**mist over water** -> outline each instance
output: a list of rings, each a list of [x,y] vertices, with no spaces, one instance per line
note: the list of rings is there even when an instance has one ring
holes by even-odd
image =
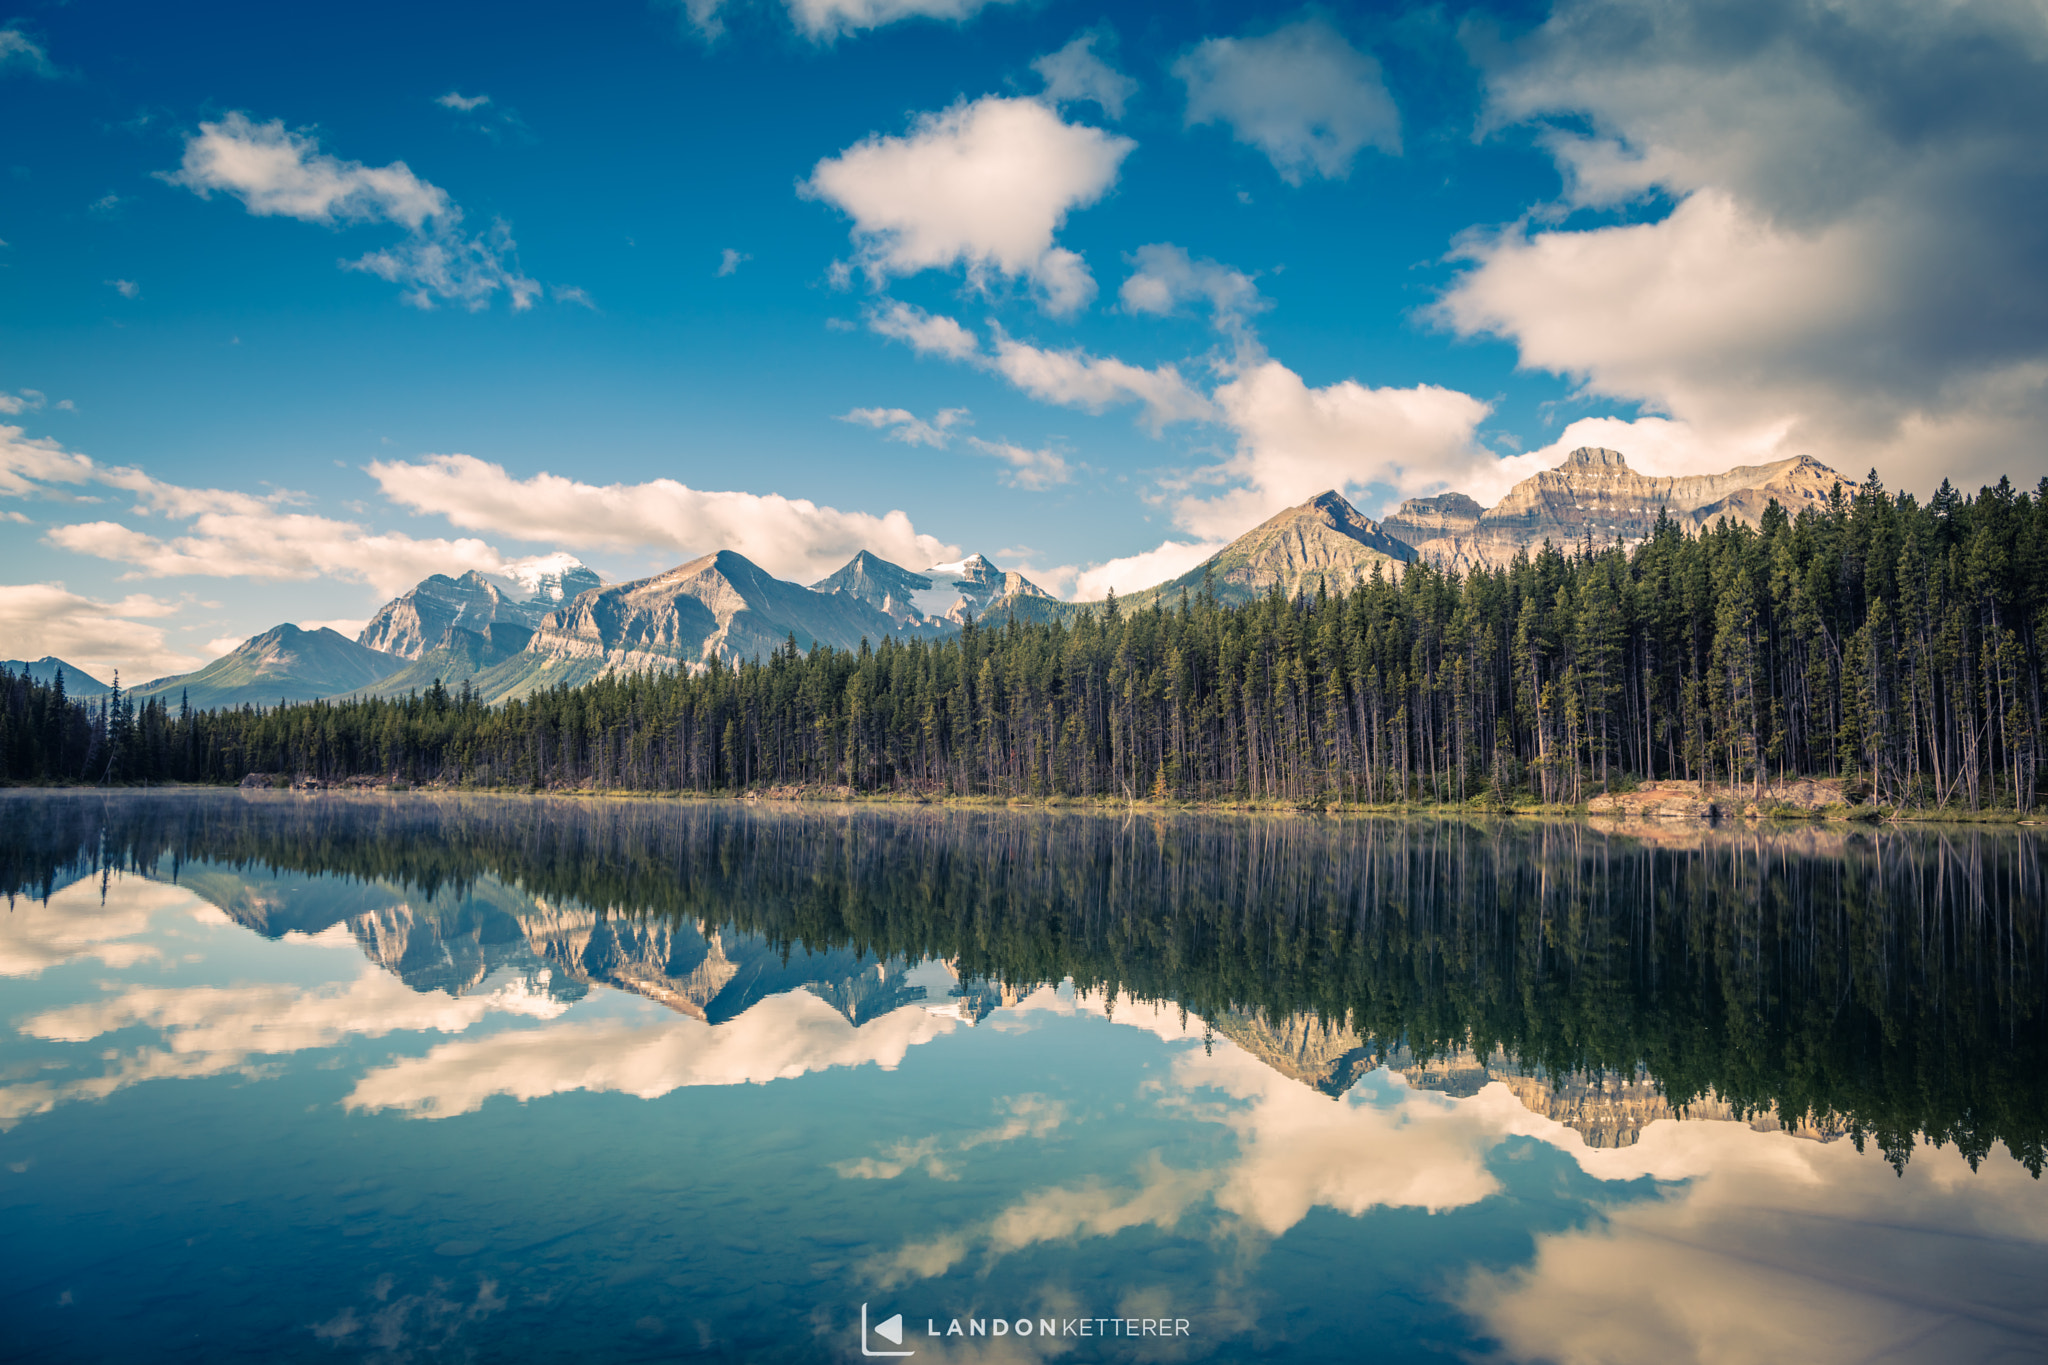
[[[0,1168],[7,1312],[32,1358],[860,1359],[863,1302],[925,1359],[1238,1359],[1441,1358],[1445,1350],[1511,1359],[2020,1359],[2048,1347],[2048,951],[2042,839],[2027,828],[1748,826],[1624,833],[1572,821],[1101,816],[983,809],[176,793],[0,797]],[[1038,1325],[1183,1321],[1185,1332],[1041,1333]]]

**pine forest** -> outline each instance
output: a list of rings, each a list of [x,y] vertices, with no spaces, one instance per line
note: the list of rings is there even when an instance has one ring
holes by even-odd
[[[1680,778],[1760,791],[1797,776],[1848,778],[1872,806],[2034,809],[2043,747],[2043,641],[2048,638],[2048,479],[2030,495],[2005,481],[1966,498],[1945,484],[1929,502],[1888,494],[1874,475],[1863,490],[1790,515],[1773,503],[1755,529],[1725,519],[1695,538],[1667,518],[1639,545],[1552,547],[1461,576],[1417,563],[1333,593],[1220,605],[1212,589],[1132,612],[1111,601],[1056,621],[987,620],[941,642],[887,640],[853,651],[787,646],[766,659],[692,672],[617,674],[486,708],[462,685],[391,700],[341,699],[201,713],[154,698],[67,699],[59,685],[0,672],[0,780],[15,783],[236,783],[249,773],[509,788],[711,792],[845,788],[860,793],[1354,805],[1408,802],[1568,805],[1643,781]]]

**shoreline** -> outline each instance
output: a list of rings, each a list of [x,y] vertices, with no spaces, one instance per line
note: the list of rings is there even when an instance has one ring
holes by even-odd
[[[88,784],[0,784],[0,791],[68,793],[209,792],[263,791],[301,795],[458,795],[586,800],[660,801],[843,807],[914,807],[1106,814],[1126,813],[1359,818],[1423,817],[1564,818],[1580,820],[1601,828],[1652,830],[1736,825],[1825,826],[1921,824],[2029,826],[2048,825],[2048,812],[2020,812],[2007,807],[1974,811],[1950,808],[1851,806],[1836,803],[1808,808],[1777,805],[1759,809],[1754,801],[1716,786],[1698,794],[1710,812],[1655,815],[1639,811],[1588,808],[1597,797],[1576,804],[1440,802],[1359,803],[1062,796],[1040,797],[903,792],[854,792],[846,788],[763,788],[726,792],[581,787],[536,789],[524,786],[373,781],[354,778],[331,782],[211,784],[196,783],[108,786]]]

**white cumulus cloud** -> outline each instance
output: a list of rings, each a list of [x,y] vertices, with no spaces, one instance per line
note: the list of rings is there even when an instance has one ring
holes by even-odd
[[[9,656],[32,660],[51,654],[106,682],[118,671],[127,684],[195,669],[202,661],[171,646],[162,627],[150,623],[179,611],[178,605],[141,593],[111,602],[68,591],[60,581],[22,584],[0,584],[0,639],[4,639]]]
[[[199,133],[188,140],[180,169],[164,178],[207,198],[218,190],[233,194],[255,215],[292,217],[306,222],[389,221],[417,230],[430,218],[448,214],[454,205],[445,191],[417,177],[403,161],[377,168],[320,153],[317,138],[288,130],[280,119],[260,124],[236,110],[217,123],[201,123]]]
[[[1369,145],[1395,155],[1401,148],[1399,115],[1374,58],[1358,51],[1326,20],[1310,17],[1256,38],[1209,38],[1174,64],[1173,72],[1187,87],[1187,125],[1226,122],[1236,139],[1263,152],[1286,182],[1298,185],[1311,174],[1336,180],[1346,177],[1359,150]]]
[[[1214,401],[1237,438],[1236,452],[1199,478],[1238,485],[1214,496],[1184,496],[1175,506],[1176,523],[1203,538],[1231,538],[1275,513],[1327,489],[1358,489],[1379,483],[1409,494],[1447,486],[1478,491],[1489,481],[1501,480],[1500,460],[1477,444],[1477,426],[1490,413],[1490,405],[1459,391],[1432,385],[1375,388],[1350,379],[1317,388],[1277,361],[1268,360],[1246,368],[1214,392]]]
[[[1094,203],[1115,183],[1121,162],[1136,145],[1129,139],[1065,120],[1038,100],[989,96],[919,117],[907,137],[874,135],[817,165],[801,189],[850,215],[861,264],[875,283],[925,270],[962,267],[973,284],[986,289],[994,277],[1027,280],[1048,314],[1071,314],[1093,298],[1095,284],[1080,256],[1056,245],[1053,236],[1072,210]]]
[[[480,540],[417,539],[400,533],[378,532],[359,523],[288,510],[299,496],[286,490],[258,496],[231,490],[194,488],[162,482],[139,468],[103,465],[48,438],[27,438],[19,428],[0,425],[0,496],[39,497],[60,502],[99,502],[101,497],[70,492],[84,484],[133,496],[135,514],[188,523],[178,535],[152,534],[111,518],[54,525],[43,539],[58,548],[130,565],[130,578],[179,576],[242,577],[271,581],[335,577],[366,583],[392,594],[435,572],[494,571],[507,561],[494,549]]]
[[[1074,601],[1092,601],[1104,599],[1111,591],[1125,595],[1164,583],[1193,568],[1225,547],[1228,539],[1185,541],[1168,539],[1152,550],[1110,560],[1079,572],[1075,577],[1071,595]]]
[[[1714,7],[1682,8],[1638,0],[1568,0],[1525,39],[1484,53],[1493,123],[1534,125],[1565,176],[1562,210],[1670,201],[1646,221],[1560,226],[1554,213],[1464,242],[1469,268],[1441,303],[1437,317],[1460,333],[1501,335],[1518,346],[1523,364],[1576,378],[1588,393],[1631,402],[1690,431],[1706,468],[1731,462],[1713,453],[1777,430],[1776,457],[1808,453],[1855,476],[1872,463],[1909,487],[1993,477],[2020,462],[2047,473],[2036,434],[2048,417],[2048,240],[2040,232],[2048,181],[2035,130],[2048,122],[2048,13],[2035,6],[1793,3],[1755,11],[1735,42]]]
[[[957,557],[958,549],[916,531],[905,512],[848,512],[781,495],[693,489],[673,479],[595,485],[544,472],[521,480],[501,467],[467,455],[449,453],[420,460],[375,462],[368,469],[391,501],[419,512],[442,515],[457,526],[533,541],[582,547],[660,548],[691,556],[729,548],[780,577],[806,583],[825,576],[863,548],[896,563],[921,564]]]
[[[44,538],[60,548],[130,565],[130,577],[153,578],[187,576],[245,578],[261,581],[301,581],[327,577],[366,583],[385,595],[395,595],[431,574],[497,570],[506,560],[493,548],[479,539],[419,539],[399,533],[377,532],[356,522],[268,508],[259,512],[226,510],[198,512],[186,534],[158,537],[109,520],[54,526]]]

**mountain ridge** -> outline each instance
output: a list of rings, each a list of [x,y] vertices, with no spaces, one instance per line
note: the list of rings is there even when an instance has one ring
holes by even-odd
[[[355,639],[279,625],[193,673],[152,680],[133,690],[138,698],[187,691],[197,707],[350,695],[391,696],[468,681],[489,704],[614,672],[727,665],[771,655],[793,638],[802,650],[821,643],[849,651],[890,638],[940,638],[969,620],[1064,621],[1105,603],[1064,602],[980,554],[914,571],[863,549],[838,570],[807,586],[775,577],[737,551],[719,550],[652,576],[608,587],[572,556],[559,553],[530,561],[517,577],[433,574],[380,608]],[[1209,589],[1224,604],[1248,602],[1277,589],[1290,596],[1350,585],[1418,558],[1455,571],[1500,564],[1546,540],[1563,546],[1640,541],[1667,510],[1686,530],[1699,531],[1725,515],[1754,526],[1774,499],[1791,510],[1826,502],[1836,484],[1851,492],[1859,485],[1805,455],[1701,476],[1649,476],[1636,472],[1618,450],[1581,446],[1556,467],[1522,480],[1491,509],[1457,491],[1410,499],[1377,523],[1332,488],[1269,517],[1187,572],[1117,599],[1127,611],[1167,605]],[[500,579],[532,594],[523,602],[504,590]],[[49,658],[15,669],[68,665]]]
[[[1183,591],[1195,597],[1207,583],[1220,602],[1239,603],[1261,597],[1278,586],[1289,597],[1324,586],[1342,592],[1377,568],[1387,571],[1414,558],[1416,552],[1366,516],[1333,488],[1268,518],[1192,569],[1161,584],[1118,597],[1127,610],[1158,604],[1171,605]]]
[[[1564,549],[1582,544],[1589,535],[1596,547],[1640,542],[1650,536],[1660,512],[1667,512],[1683,529],[1698,534],[1724,515],[1755,528],[1774,499],[1794,517],[1805,506],[1825,505],[1834,484],[1853,494],[1861,485],[1806,455],[1703,475],[1649,476],[1632,469],[1621,452],[1602,447],[1579,447],[1560,464],[1515,484],[1492,508],[1484,508],[1466,494],[1451,492],[1407,500],[1383,520],[1384,527],[1438,567],[1466,571],[1476,567],[1497,567],[1548,540]]]
[[[51,683],[61,676],[67,696],[74,698],[103,696],[112,690],[111,686],[72,664],[53,655],[46,655],[39,659],[30,661],[14,660],[0,661],[0,667],[19,676],[26,675],[41,683]]]
[[[205,709],[248,704],[271,705],[281,701],[305,701],[346,694],[375,683],[404,665],[403,659],[368,648],[326,627],[310,631],[286,622],[249,638],[227,654],[192,673],[155,679],[129,690],[136,701],[159,695],[171,700],[182,694],[194,708]]]

